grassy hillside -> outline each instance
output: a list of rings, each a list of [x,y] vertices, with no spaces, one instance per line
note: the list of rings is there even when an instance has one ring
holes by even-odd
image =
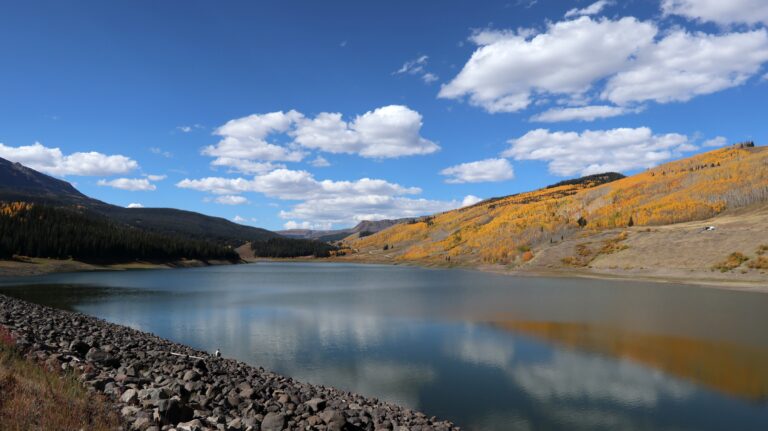
[[[598,181],[570,182],[531,192],[484,201],[473,206],[422,218],[409,224],[397,225],[373,235],[358,239],[347,239],[348,245],[362,255],[389,261],[412,261],[429,264],[477,265],[482,264],[519,265],[533,259],[537,252],[573,237],[629,226],[657,226],[710,218],[726,210],[768,201],[768,149],[760,147],[752,148],[728,147],[662,165],[633,176],[602,184]]]

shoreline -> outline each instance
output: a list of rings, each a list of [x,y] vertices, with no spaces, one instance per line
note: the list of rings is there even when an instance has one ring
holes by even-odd
[[[412,261],[385,261],[374,259],[361,259],[347,256],[343,258],[317,258],[311,257],[289,258],[248,258],[236,263],[224,261],[211,261],[207,262],[191,260],[163,263],[139,262],[100,265],[71,260],[61,260],[37,258],[29,258],[24,261],[0,261],[0,278],[27,277],[58,273],[105,271],[128,271],[162,269],[177,269],[212,266],[246,264],[265,262],[297,262],[371,264],[416,267],[434,269],[455,269],[475,271],[520,277],[582,278],[606,280],[646,282],[662,284],[676,284],[717,289],[764,293],[768,293],[768,280],[726,280],[721,278],[701,276],[709,273],[704,271],[688,272],[679,269],[678,274],[639,274],[635,272],[623,271],[600,272],[574,268],[532,269],[511,269],[486,265],[475,266],[471,265],[450,265],[434,264]]]
[[[397,431],[418,428],[423,430],[446,431],[459,430],[454,425],[408,408],[329,387],[305,383],[232,359],[221,358],[147,333],[82,314],[47,307],[0,294],[0,325],[8,329],[13,336],[18,350],[37,363],[75,375],[87,389],[103,394],[114,403],[128,429],[147,431],[189,430],[274,431],[289,429],[361,430],[370,429]]]
[[[183,260],[160,263],[143,261],[105,264],[89,263],[76,260],[65,260],[42,258],[32,258],[22,257],[14,260],[0,260],[0,278],[7,277],[26,277],[57,273],[104,271],[119,271],[161,269],[174,269],[238,264],[243,262],[234,262],[214,260],[209,261],[191,260]]]

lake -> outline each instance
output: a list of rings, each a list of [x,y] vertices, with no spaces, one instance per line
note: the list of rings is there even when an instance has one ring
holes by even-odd
[[[0,279],[0,293],[103,318],[207,351],[221,350],[224,355],[313,383],[327,385],[399,403],[454,422],[468,430],[768,430],[768,294],[677,285],[603,280],[517,277],[463,270],[437,270],[411,267],[326,263],[270,263],[171,270],[75,273]]]

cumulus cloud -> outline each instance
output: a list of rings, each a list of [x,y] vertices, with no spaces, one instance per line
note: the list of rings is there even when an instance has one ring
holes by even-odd
[[[429,56],[423,55],[416,59],[405,62],[397,71],[393,72],[393,74],[406,74],[419,76],[427,85],[439,79],[436,75],[427,71],[426,68]]]
[[[51,175],[64,176],[70,175],[83,176],[98,176],[120,174],[129,172],[138,168],[137,162],[123,155],[107,155],[97,152],[76,152],[65,156],[59,148],[48,148],[37,142],[32,145],[15,147],[7,146],[0,142],[0,157],[23,164],[28,167]]]
[[[768,32],[764,29],[749,32],[714,35],[699,33],[689,33],[684,30],[674,31],[655,44],[640,52],[627,69],[610,78],[602,94],[603,98],[618,104],[624,104],[651,100],[661,103],[680,101],[686,101],[696,96],[712,93],[743,84],[747,79],[760,71],[761,64],[768,61]]]
[[[292,149],[266,141],[267,137],[273,134],[284,133],[303,115],[294,110],[286,112],[280,111],[263,114],[254,114],[249,116],[231,120],[215,130],[215,134],[222,137],[222,140],[215,145],[209,146],[203,150],[203,154],[219,158],[219,162],[222,166],[228,161],[234,161],[239,159],[269,161],[291,161],[296,162],[302,160],[305,155],[302,151]]]
[[[289,210],[280,212],[280,218],[296,222],[307,221],[314,224],[330,225],[335,224],[352,225],[362,220],[369,220],[418,216],[460,207],[462,202],[454,201],[438,201],[408,197],[421,193],[421,189],[414,187],[408,187],[378,179],[363,178],[353,181],[316,180],[310,172],[283,169],[279,169],[268,173],[248,178],[229,178],[213,177],[198,179],[185,179],[177,183],[178,187],[221,195],[240,195],[244,193],[260,193],[270,197],[285,200],[300,201]]]
[[[308,163],[314,167],[327,167],[331,166],[330,162],[328,160],[321,156],[317,156],[317,157]]]
[[[420,136],[422,117],[419,113],[401,105],[388,105],[365,113],[348,122],[344,120],[341,113],[322,112],[313,118],[309,118],[294,110],[286,112],[281,111],[264,114],[256,114],[229,121],[214,132],[223,138],[220,142],[204,149],[203,154],[214,157],[213,166],[223,166],[242,173],[262,173],[285,167],[272,162],[299,162],[307,155],[306,148],[325,152],[354,154],[370,158],[391,158],[432,153],[440,149],[437,144]],[[289,142],[276,143],[267,141],[271,137],[277,137]]]
[[[661,103],[679,102],[741,85],[760,72],[763,64],[768,61],[768,30],[763,28],[750,31],[710,34],[677,28],[661,31],[653,21],[642,22],[631,16],[616,20],[581,16],[575,19],[551,23],[540,34],[530,30],[483,30],[475,32],[470,39],[478,46],[457,76],[441,88],[438,97],[452,99],[465,99],[491,113],[520,111],[534,104],[545,104],[554,98],[576,101],[581,105],[595,105],[576,108],[556,108],[533,117],[533,121],[560,121],[604,118],[637,111],[631,108],[645,101]],[[600,99],[612,102],[620,107],[601,106],[592,102]]]
[[[162,148],[156,147],[150,147],[150,152],[157,155],[160,155],[166,158],[171,158],[174,156],[171,152],[163,150]]]
[[[581,16],[595,15],[600,13],[606,7],[612,4],[614,2],[607,0],[600,0],[584,8],[573,8],[566,12],[565,17],[567,18]]]
[[[642,168],[649,168],[684,152],[696,149],[690,142],[687,136],[674,133],[655,135],[646,127],[639,128],[620,128],[608,130],[585,131],[581,133],[573,132],[551,132],[546,129],[538,129],[530,131],[521,137],[508,141],[511,147],[502,154],[506,157],[511,157],[517,160],[537,160],[547,162],[549,171],[559,176],[587,175],[611,171],[625,171]]]
[[[341,196],[325,199],[315,199],[302,202],[296,205],[289,211],[281,211],[280,217],[286,219],[299,219],[325,223],[329,225],[353,225],[365,220],[372,220],[391,219],[407,217],[416,217],[457,208],[462,204],[457,201],[441,201],[372,194],[373,195]]]
[[[702,144],[704,147],[721,147],[727,144],[727,142],[728,142],[726,138],[722,136],[717,136],[717,137],[710,139],[706,141]]]
[[[464,163],[443,169],[440,174],[448,177],[445,181],[448,183],[469,183],[492,182],[504,181],[514,178],[514,171],[508,160],[501,158],[494,158],[478,161]]]
[[[294,220],[290,220],[284,223],[284,229],[289,230],[301,229],[306,230],[329,230],[332,225],[325,223],[318,224],[307,221],[298,222]]]
[[[422,121],[421,114],[403,105],[389,105],[365,113],[348,122],[343,121],[341,113],[320,113],[313,119],[303,118],[298,120],[296,128],[292,133],[297,144],[303,147],[333,153],[357,154],[369,158],[394,158],[404,156],[430,154],[439,150],[439,145],[420,136]]]
[[[148,174],[144,176],[151,181],[161,181],[167,178],[167,176],[165,175],[158,175]]]
[[[622,70],[628,60],[642,48],[652,43],[657,31],[653,24],[641,22],[631,16],[619,20],[597,19],[584,16],[577,19],[550,24],[546,32],[531,36],[528,31],[503,31],[485,30],[475,33],[470,39],[479,46],[456,77],[440,89],[439,97],[454,99],[468,97],[471,104],[482,107],[489,112],[515,112],[528,107],[536,94],[552,94],[577,96],[586,93],[596,80],[612,75]]]
[[[132,191],[152,191],[156,190],[156,186],[150,182],[147,178],[117,178],[112,180],[107,180],[101,179],[96,183],[100,186],[106,186],[118,189]]]
[[[354,181],[316,180],[312,174],[306,171],[279,169],[263,175],[256,176],[251,179],[211,177],[194,180],[190,179],[185,179],[177,183],[178,187],[218,194],[237,194],[245,192],[258,192],[268,196],[286,200],[300,200],[347,196],[374,195],[396,195],[417,194],[421,192],[420,188],[410,187],[405,187],[379,179],[364,178]]]
[[[229,205],[240,205],[244,204],[248,202],[247,198],[237,195],[224,195],[218,196],[213,201],[220,204]]]
[[[127,206],[127,208],[131,209],[132,208],[144,208],[144,206],[140,203],[129,203]]]
[[[679,15],[690,19],[702,21],[709,21],[724,25],[736,23],[756,24],[761,23],[768,24],[768,3],[762,0],[662,0],[662,10],[665,15]]]
[[[461,207],[465,207],[473,205],[482,201],[483,201],[483,199],[479,197],[472,195],[467,195],[463,200],[461,206]]]
[[[531,121],[538,122],[552,122],[575,121],[593,121],[597,119],[613,117],[623,115],[627,113],[637,111],[623,107],[603,105],[586,106],[562,108],[553,108],[531,117]]]

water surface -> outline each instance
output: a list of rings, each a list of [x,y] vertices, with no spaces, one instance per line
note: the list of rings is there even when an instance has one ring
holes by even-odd
[[[768,294],[675,285],[580,279],[520,278],[470,271],[327,263],[262,263],[245,265],[185,269],[57,274],[21,279],[0,279],[0,293],[92,315],[209,351],[219,348],[226,355],[309,382],[334,386],[407,405],[475,430],[768,430]]]

